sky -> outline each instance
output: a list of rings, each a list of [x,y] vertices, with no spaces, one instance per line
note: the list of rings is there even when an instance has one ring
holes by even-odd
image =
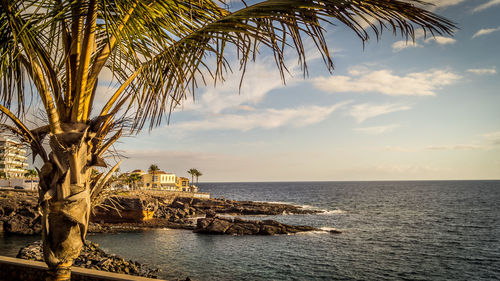
[[[500,53],[500,0],[434,0],[434,11],[456,22],[459,27],[453,37],[425,38],[419,30],[414,45],[385,31],[380,41],[373,39],[363,46],[361,41],[343,25],[326,26],[326,37],[333,55],[335,66],[333,74],[329,73],[310,42],[308,56],[309,76],[305,78],[296,64],[297,58],[291,55],[287,58],[290,71],[285,86],[281,81],[272,57],[265,51],[247,70],[241,91],[238,91],[240,73],[236,72],[228,76],[225,83],[216,87],[212,84],[199,90],[194,101],[189,100],[172,114],[170,122],[150,131],[145,130],[135,137],[122,138],[116,147],[125,157],[121,170],[146,169],[152,164],[157,164],[162,170],[186,177],[188,168],[196,168],[203,173],[201,182],[262,181],[333,181],[356,180],[433,180],[500,179]]]

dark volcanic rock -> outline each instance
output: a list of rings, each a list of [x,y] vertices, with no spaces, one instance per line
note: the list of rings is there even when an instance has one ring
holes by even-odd
[[[29,235],[33,234],[37,234],[41,232],[41,228],[40,217],[37,211],[37,195],[35,192],[21,191],[2,191],[0,194],[0,230],[9,233]]]
[[[5,232],[10,233],[29,235],[36,234],[41,232],[41,225],[38,219],[36,219],[19,215],[14,215],[16,216],[12,216],[5,220],[3,227]]]
[[[116,255],[111,255],[106,253],[97,246],[99,245],[86,240],[86,244],[82,250],[79,257],[74,262],[74,266],[76,266],[105,271],[124,274],[127,274],[152,278],[158,278],[159,269],[154,269],[145,264],[141,264],[135,261],[128,261]],[[42,241],[38,241],[28,245],[20,250],[17,256],[17,258],[40,261],[43,261]]]
[[[106,200],[104,205],[115,206],[110,208],[94,208],[88,232],[93,233],[132,231],[144,229],[163,227],[173,228],[194,229],[194,223],[193,218],[198,217],[214,218],[218,214],[224,214],[236,216],[249,215],[313,214],[321,212],[314,210],[305,210],[301,207],[285,204],[245,201],[238,201],[222,199],[209,199],[186,197],[182,197],[170,192],[157,192],[138,191],[127,194],[119,193]],[[1,191],[0,196],[0,231],[21,234],[39,234],[41,230],[40,217],[37,210],[38,193],[23,191]],[[249,222],[233,223],[229,226],[224,222],[216,222],[213,226],[203,225],[202,229],[209,228],[213,233],[224,232],[231,234],[253,234],[262,232],[262,234],[273,234],[285,232],[289,233],[294,232],[292,228],[284,230],[276,225],[269,227],[263,227]],[[115,209],[122,209],[118,213]]]
[[[207,212],[212,210],[219,214],[244,215],[270,215],[293,214],[310,214],[319,213],[322,211],[312,210],[307,210],[300,207],[287,204],[272,203],[264,202],[240,201],[235,201],[233,200],[229,201],[224,199],[200,199],[196,198],[192,200],[191,206],[197,209],[198,212]]]
[[[194,232],[198,233],[215,234],[248,235],[265,235],[288,234],[309,231],[322,231],[319,229],[308,226],[296,226],[283,224],[273,220],[266,220],[262,221],[252,220],[246,220],[239,218],[232,219],[227,217],[216,217],[212,218],[199,218]]]

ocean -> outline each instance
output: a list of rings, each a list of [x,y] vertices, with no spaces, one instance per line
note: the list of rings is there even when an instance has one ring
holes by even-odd
[[[274,219],[284,223],[310,225],[326,230],[334,228],[340,230],[343,234],[330,234],[326,231],[274,236],[224,236],[196,234],[186,230],[174,230],[164,229],[131,233],[88,235],[88,239],[97,243],[106,251],[161,268],[161,277],[167,279],[184,278],[188,276],[194,280],[500,280],[500,181],[389,181],[385,182],[284,182],[262,183],[200,183],[200,190],[211,193],[212,197],[223,197],[227,199],[278,202],[284,202],[324,211],[322,214],[245,217],[255,219]],[[19,247],[37,237],[0,236],[0,254],[15,256]]]

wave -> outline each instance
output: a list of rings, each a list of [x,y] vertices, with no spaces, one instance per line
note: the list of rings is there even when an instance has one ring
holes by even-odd
[[[326,215],[339,214],[343,214],[347,212],[344,210],[337,209],[333,210],[327,209],[323,209],[315,206],[309,205],[299,205],[302,209],[307,210],[319,211],[320,213],[317,214],[322,215]]]
[[[322,210],[323,212],[319,214],[322,215],[340,214],[344,214],[347,212],[344,210],[337,209],[335,210]]]
[[[302,209],[307,210],[319,211],[321,215],[322,215],[342,214],[346,213],[346,211],[338,209],[333,210],[325,209],[315,206],[306,204],[300,205],[302,204],[297,204],[292,202],[280,201],[253,201],[256,202],[264,203],[277,204],[284,204],[291,205],[302,208]],[[288,213],[284,213],[285,216]]]
[[[320,227],[319,230],[312,231],[300,232],[291,235],[313,235],[322,234],[320,235],[327,234],[342,233],[342,231],[336,228],[330,227]]]
[[[254,201],[252,202],[262,203],[277,204],[282,204],[293,205],[297,206],[297,205],[291,202],[279,201]]]

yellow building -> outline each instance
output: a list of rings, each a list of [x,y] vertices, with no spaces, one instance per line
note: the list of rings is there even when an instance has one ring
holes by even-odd
[[[184,177],[177,177],[177,181],[176,184],[179,190],[184,191],[190,191],[189,188],[189,179]]]
[[[142,176],[143,180],[144,188],[147,189],[172,190],[170,191],[182,191],[177,185],[177,176],[172,173],[167,173],[163,171],[157,171],[155,172],[150,172]]]

